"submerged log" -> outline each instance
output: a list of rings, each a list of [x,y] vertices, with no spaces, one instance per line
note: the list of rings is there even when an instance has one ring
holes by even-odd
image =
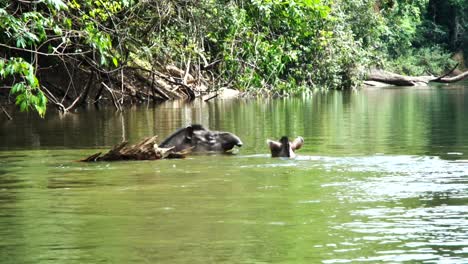
[[[156,140],[157,136],[146,138],[141,141],[135,145],[127,146],[128,142],[125,141],[113,147],[110,151],[105,154],[101,156],[102,152],[99,152],[81,160],[80,161],[86,162],[103,161],[135,160],[155,160],[169,158],[183,158],[191,152],[191,148],[183,150],[179,152],[173,151],[173,147],[169,148],[161,148],[156,144]]]
[[[430,82],[441,83],[452,83],[457,82],[463,80],[468,77],[468,70],[456,76],[452,77],[445,77],[455,70],[456,67],[447,73],[439,77],[433,76],[406,76],[393,73],[381,70],[371,70],[367,78],[366,83],[372,86],[372,82],[377,82],[386,84],[390,85],[403,86],[427,86]]]

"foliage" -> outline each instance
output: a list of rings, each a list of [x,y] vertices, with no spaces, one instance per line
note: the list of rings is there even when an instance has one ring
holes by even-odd
[[[155,1],[113,0],[67,0],[10,1],[0,0],[0,51],[2,55],[0,71],[3,82],[9,85],[21,110],[33,108],[43,117],[47,100],[56,100],[46,90],[37,73],[52,59],[54,63],[72,64],[86,72],[97,72],[103,78],[111,79],[112,74],[140,61],[150,70],[163,69],[167,65],[174,65],[191,72],[198,80],[209,81],[210,86],[235,88],[253,93],[288,94],[306,91],[314,88],[343,89],[359,86],[366,70],[371,67],[383,67],[404,74],[439,74],[452,64],[448,54],[468,46],[467,0],[348,0],[177,0]]]
[[[13,58],[9,60],[0,59],[0,77],[5,78],[10,76],[19,75],[20,79],[14,83],[11,89],[11,93],[16,95],[16,103],[22,111],[33,108],[37,111],[39,115],[43,117],[45,115],[47,100],[44,94],[39,88],[39,83],[35,75],[33,66],[20,58]]]
[[[4,58],[0,64],[0,77],[6,82],[12,83],[10,93],[16,96],[16,103],[22,111],[32,108],[36,110],[40,116],[44,116],[47,102],[48,101],[36,76],[39,66],[39,60],[41,56],[59,57],[63,60],[76,55],[94,65],[106,65],[110,59],[117,66],[117,61],[112,52],[112,43],[110,34],[102,30],[101,24],[109,18],[118,7],[111,8],[110,3],[116,3],[112,1],[89,1],[85,3],[83,9],[75,9],[80,6],[74,1],[66,3],[61,0],[46,0],[44,1],[6,1],[0,2],[0,52]],[[106,15],[98,8],[86,8],[94,5],[106,7]]]
[[[45,115],[47,100],[44,94],[39,87],[39,83],[35,75],[36,70],[32,64],[19,57],[11,57],[8,59],[0,59],[0,77],[3,79],[9,77],[15,78],[10,93],[16,95],[16,103],[22,111],[34,108],[41,117]],[[46,28],[53,26],[51,20],[45,17],[40,13],[36,11],[28,11],[16,16],[9,14],[5,8],[0,8],[0,26],[2,30],[0,37],[4,46],[12,45],[11,48],[23,49],[37,44],[47,38],[46,33]],[[52,3],[59,8],[64,8],[58,1]]]
[[[421,35],[420,40],[427,40],[432,43],[436,43],[447,48],[451,51],[456,52],[460,50],[464,51],[466,56],[468,56],[468,0],[430,0],[429,3],[427,12],[425,15],[425,23],[420,33]]]
[[[330,3],[318,0],[284,1],[275,0],[235,1],[204,1],[184,1],[184,5],[177,1],[168,1],[163,5],[153,4],[145,8],[151,26],[157,30],[144,29],[139,39],[145,37],[149,40],[141,49],[150,59],[154,58],[162,64],[174,63],[184,69],[189,61],[202,61],[205,65],[215,61],[221,61],[213,72],[220,81],[219,86],[231,86],[244,91],[289,93],[294,92],[299,87],[323,87],[338,88],[343,86],[342,80],[356,64],[353,60],[361,44],[354,41],[351,30],[345,27],[344,31],[335,26],[339,20],[332,15],[333,7]],[[156,13],[164,14],[157,18],[149,19]]]
[[[307,71],[312,72],[315,60],[312,55],[326,47],[328,39],[332,34],[322,26],[329,20],[330,7],[317,1],[254,1],[243,5],[231,6],[227,18],[235,23],[222,23],[228,26],[215,34],[223,40],[219,56],[223,58],[222,69],[226,75],[238,76],[233,85],[245,89],[263,87],[271,90],[275,88],[279,91],[290,88],[288,84],[295,86],[299,84],[309,84],[313,81]]]
[[[404,0],[398,0],[394,1],[386,1],[379,6],[380,12],[382,16],[383,22],[381,30],[380,41],[385,45],[381,45],[382,52],[390,56],[397,57],[405,53],[407,50],[412,48],[413,41],[417,33],[417,31],[422,22],[421,15],[427,5],[428,0],[415,0],[410,3]]]
[[[412,76],[431,75],[440,75],[441,73],[454,66],[455,62],[451,60],[450,55],[446,51],[436,45],[435,47],[427,47],[419,49],[410,49],[405,55],[397,57],[396,59],[386,62],[386,68],[390,71]]]
[[[152,22],[153,31],[148,27],[144,30],[147,41],[143,43],[142,54],[163,64],[175,64],[182,68],[186,68],[189,62],[200,61],[204,64],[219,60],[218,67],[213,71],[221,86],[231,86],[235,88],[256,93],[270,92],[287,93],[299,92],[312,87],[333,88],[338,89],[359,86],[367,67],[389,67],[401,73],[408,72],[430,72],[436,75],[447,68],[451,61],[444,61],[449,55],[444,46],[432,48],[429,41],[421,35],[422,27],[427,21],[428,0],[406,1],[402,0],[384,1],[367,0],[337,1],[252,0],[222,1],[186,1],[182,2],[174,0],[163,4],[145,5],[147,20]],[[402,70],[411,66],[421,69],[412,71]],[[405,63],[400,67],[394,67],[397,63]],[[151,18],[156,13],[161,15]]]

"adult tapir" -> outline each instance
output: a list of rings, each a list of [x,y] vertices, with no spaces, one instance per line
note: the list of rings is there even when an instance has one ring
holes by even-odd
[[[229,132],[217,131],[212,131],[198,124],[193,124],[178,130],[169,136],[159,144],[159,147],[166,148],[174,147],[174,151],[177,152],[188,148],[192,148],[192,152],[218,152],[223,153],[232,149],[236,146],[241,147],[243,144],[239,137]]]
[[[295,158],[296,156],[295,151],[301,148],[302,147],[304,143],[304,139],[301,137],[297,137],[294,141],[290,142],[287,136],[283,136],[279,141],[267,140],[267,144],[269,145],[272,157],[284,157]]]

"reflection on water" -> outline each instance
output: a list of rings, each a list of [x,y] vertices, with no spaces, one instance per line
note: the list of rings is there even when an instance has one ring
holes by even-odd
[[[465,102],[465,87],[451,88],[370,89],[351,93],[318,94],[311,97],[276,100],[169,103],[150,108],[134,108],[120,115],[111,109],[86,111],[63,116],[51,114],[44,120],[38,120],[31,114],[17,114],[12,122],[0,122],[0,253],[3,263],[361,263],[468,263],[468,137],[464,132],[468,125]],[[76,160],[126,139],[133,141],[155,133],[164,137],[179,127],[194,122],[201,123],[214,129],[232,131],[240,136],[245,144],[236,156],[195,156],[182,160],[142,161],[86,164]],[[304,136],[306,144],[295,160],[270,158],[264,141],[268,138],[277,138],[283,134]]]
[[[150,135],[159,135],[162,139],[178,128],[193,123],[200,123],[212,129],[231,131],[240,136],[245,144],[242,150],[242,154],[257,154],[266,153],[265,142],[266,138],[277,139],[283,135],[293,137],[299,135],[306,139],[304,152],[321,155],[370,155],[378,153],[387,154],[442,156],[449,159],[468,159],[468,139],[465,135],[468,128],[468,104],[464,104],[468,96],[467,90],[462,86],[454,86],[450,89],[445,88],[418,88],[366,89],[353,92],[332,92],[314,95],[304,98],[291,98],[271,100],[263,99],[255,100],[200,102],[169,102],[152,107],[134,107],[122,113],[116,112],[113,108],[80,110],[76,113],[64,115],[49,113],[45,119],[37,118],[34,113],[24,114],[16,113],[13,121],[1,120],[0,125],[0,149],[30,149],[73,148],[97,148],[114,145],[124,139],[135,141]]]

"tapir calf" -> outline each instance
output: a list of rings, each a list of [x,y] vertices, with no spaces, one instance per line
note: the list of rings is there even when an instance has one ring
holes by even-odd
[[[303,146],[305,140],[301,137],[297,137],[294,141],[290,142],[287,136],[283,136],[279,141],[267,140],[267,143],[270,149],[272,158],[273,157],[282,157],[295,158],[296,156],[295,151],[299,149]]]

